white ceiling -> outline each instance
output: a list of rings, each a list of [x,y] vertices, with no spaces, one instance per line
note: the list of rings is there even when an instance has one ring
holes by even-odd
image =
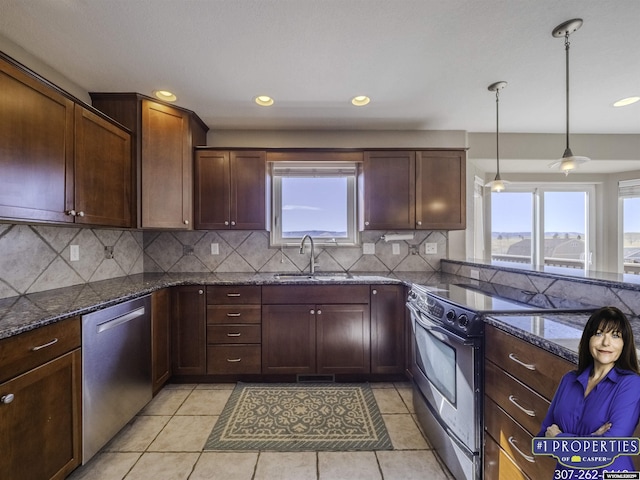
[[[551,37],[553,27],[576,16],[585,19],[582,28],[571,36],[571,133],[640,134],[640,103],[624,108],[612,108],[612,103],[620,98],[640,95],[640,0],[145,0],[0,0],[0,33],[89,91],[134,91],[149,95],[157,88],[175,91],[179,105],[196,111],[211,129],[374,129],[495,131],[495,96],[486,86],[501,79],[509,83],[500,96],[500,132],[564,133],[565,129],[565,56],[563,39]],[[349,104],[351,96],[365,94],[373,98],[369,106],[357,108]],[[252,99],[261,93],[276,98],[274,107],[258,107]]]

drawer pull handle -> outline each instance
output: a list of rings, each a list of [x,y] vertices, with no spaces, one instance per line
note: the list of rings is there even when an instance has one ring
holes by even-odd
[[[58,342],[58,338],[55,338],[49,342],[39,346],[33,347],[31,349],[33,352],[46,348],[55,344]]]
[[[239,293],[226,293],[227,297],[239,297],[242,295]]]
[[[240,317],[241,315],[241,313],[227,313],[226,316],[229,317]]]
[[[234,359],[227,359],[226,361],[230,363],[236,363],[241,362],[241,358],[236,358]]]
[[[535,417],[535,411],[533,410],[527,409],[520,405],[517,401],[515,396],[513,395],[509,395],[508,400],[523,412],[529,416],[534,417]]]
[[[227,336],[230,337],[240,337],[241,335],[241,333],[227,333]]]
[[[525,363],[517,358],[515,354],[511,352],[508,356],[511,360],[524,367],[528,369],[529,370],[535,371],[536,369],[535,365]]]
[[[11,403],[14,399],[14,394],[10,393],[11,394],[4,395],[1,397],[0,398],[0,403],[5,404],[7,404]]]
[[[526,460],[531,463],[535,463],[535,458],[524,453],[516,446],[514,437],[510,436],[508,439],[509,444]]]

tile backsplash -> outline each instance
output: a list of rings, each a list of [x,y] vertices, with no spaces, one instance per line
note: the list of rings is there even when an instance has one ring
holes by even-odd
[[[269,233],[264,231],[148,231],[7,224],[0,224],[0,298],[41,291],[146,272],[294,272],[309,269],[309,245],[302,256],[297,247],[273,248],[269,246]],[[374,244],[374,254],[364,254],[362,247],[316,247],[317,271],[382,272],[436,271],[440,269],[440,260],[447,257],[447,232],[435,231],[415,232],[413,240],[386,242],[381,237],[390,232],[368,231],[362,233],[362,241]],[[71,245],[78,245],[80,259],[71,262]],[[436,244],[437,254],[425,254],[425,243]]]
[[[143,232],[127,230],[0,224],[0,298],[36,292],[144,272],[143,257]],[[72,244],[78,247],[78,261],[71,261],[70,252]]]

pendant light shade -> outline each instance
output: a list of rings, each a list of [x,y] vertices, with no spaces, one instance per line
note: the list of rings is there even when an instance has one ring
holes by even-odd
[[[575,170],[579,165],[589,161],[588,157],[574,155],[569,146],[569,54],[570,47],[569,36],[580,28],[583,23],[582,19],[572,19],[561,24],[554,28],[551,35],[556,38],[565,38],[566,66],[566,147],[562,157],[558,160],[550,164],[549,167],[558,169],[568,175],[570,171]]]
[[[509,182],[501,179],[500,173],[499,156],[499,91],[506,87],[507,82],[503,81],[492,83],[488,88],[489,91],[495,92],[496,96],[496,175],[493,181],[487,183],[484,187],[490,187],[492,192],[500,192],[505,190],[506,186]]]

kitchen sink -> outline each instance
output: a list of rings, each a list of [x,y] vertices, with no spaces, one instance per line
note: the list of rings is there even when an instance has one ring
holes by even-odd
[[[344,272],[317,272],[313,274],[300,272],[298,273],[278,273],[274,274],[274,278],[278,280],[303,280],[326,281],[332,281],[348,279],[352,278],[351,274]]]

